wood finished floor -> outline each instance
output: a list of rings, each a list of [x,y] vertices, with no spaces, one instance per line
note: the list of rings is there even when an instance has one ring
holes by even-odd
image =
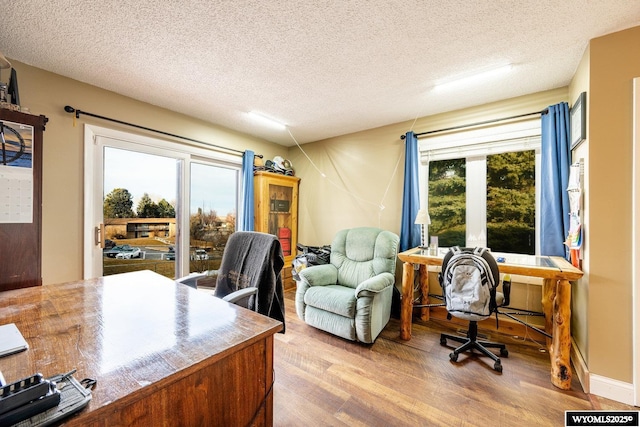
[[[539,351],[540,345],[492,332],[488,339],[508,344],[509,357],[502,359],[503,373],[499,374],[492,369],[493,363],[486,357],[461,355],[457,364],[449,361],[450,348],[439,344],[440,332],[454,333],[457,329],[440,320],[413,324],[412,340],[406,342],[399,339],[399,321],[393,318],[372,346],[345,340],[311,327],[299,320],[295,312],[295,289],[285,292],[286,308],[286,334],[276,334],[274,346],[274,426],[564,426],[564,411],[599,409],[617,410],[638,408],[584,393],[575,376],[570,390],[561,391],[550,383],[550,362],[547,354]]]

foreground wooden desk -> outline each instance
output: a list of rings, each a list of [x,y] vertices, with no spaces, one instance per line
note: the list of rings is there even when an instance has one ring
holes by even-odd
[[[500,272],[504,273],[543,278],[543,289],[542,304],[545,315],[546,331],[554,337],[547,341],[551,362],[551,382],[560,389],[570,389],[572,374],[570,363],[571,340],[570,331],[570,323],[571,311],[570,307],[571,295],[570,280],[578,280],[584,273],[561,257],[535,256],[493,253],[495,257],[505,257],[506,262],[498,264]],[[398,254],[403,264],[403,272],[400,329],[400,338],[406,340],[411,339],[411,326],[413,311],[413,301],[414,265],[418,266],[421,295],[421,304],[428,304],[429,285],[428,280],[428,265],[441,266],[444,255],[441,251],[438,255],[432,256],[428,255],[428,249],[414,248]],[[429,320],[429,308],[421,308],[421,320]]]
[[[76,415],[66,419],[64,426],[210,426],[249,425],[272,426],[273,335],[283,327],[280,322],[233,305],[149,271],[142,271],[89,280],[0,292],[0,324],[16,323],[30,347],[27,351],[0,358],[0,368],[7,381],[14,381],[39,371],[46,377],[76,369],[78,381],[88,376],[97,380],[89,405]]]

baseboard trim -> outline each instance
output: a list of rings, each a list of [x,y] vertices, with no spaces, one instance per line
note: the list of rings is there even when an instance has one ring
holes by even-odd
[[[574,369],[574,373],[580,382],[584,392],[586,393],[590,393],[590,376],[587,365],[575,342],[572,336],[571,357],[571,361]]]
[[[590,393],[602,397],[629,405],[634,405],[634,393],[633,384],[620,381],[594,374],[590,374],[589,379],[590,389]]]

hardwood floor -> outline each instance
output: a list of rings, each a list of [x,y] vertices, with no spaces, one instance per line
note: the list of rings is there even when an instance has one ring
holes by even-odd
[[[509,358],[502,358],[503,374],[492,370],[493,362],[486,357],[461,355],[458,363],[449,362],[451,347],[441,346],[439,340],[441,332],[456,333],[457,326],[449,326],[446,321],[414,322],[412,339],[406,342],[399,339],[399,321],[393,318],[373,345],[369,345],[347,341],[304,324],[295,313],[295,289],[285,292],[286,308],[286,334],[276,334],[274,348],[275,383],[274,388],[274,426],[493,426],[564,426],[564,411],[598,409],[617,410],[637,408],[584,393],[575,375],[570,390],[562,391],[550,384],[550,359],[535,343],[492,332],[487,339],[508,344]]]

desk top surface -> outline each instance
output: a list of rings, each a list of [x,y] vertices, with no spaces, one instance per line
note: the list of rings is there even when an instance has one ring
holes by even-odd
[[[0,370],[9,383],[39,372],[47,377],[77,369],[75,377],[79,379],[88,377],[98,380],[88,410],[95,409],[121,398],[132,395],[150,385],[175,380],[193,373],[196,365],[214,363],[244,346],[278,332],[282,326],[280,322],[231,304],[149,271],[139,271],[83,281],[13,290],[0,293],[0,324],[15,323],[28,343],[29,350],[0,358]]]
[[[576,280],[583,276],[583,272],[561,257],[551,256],[540,256],[506,253],[491,252],[494,257],[499,260],[498,265],[501,273],[517,274],[536,277]],[[429,255],[429,248],[424,248],[416,247],[403,252],[398,255],[402,261],[419,264],[434,265],[441,265],[445,254],[448,252],[448,248],[439,248],[437,255]]]

